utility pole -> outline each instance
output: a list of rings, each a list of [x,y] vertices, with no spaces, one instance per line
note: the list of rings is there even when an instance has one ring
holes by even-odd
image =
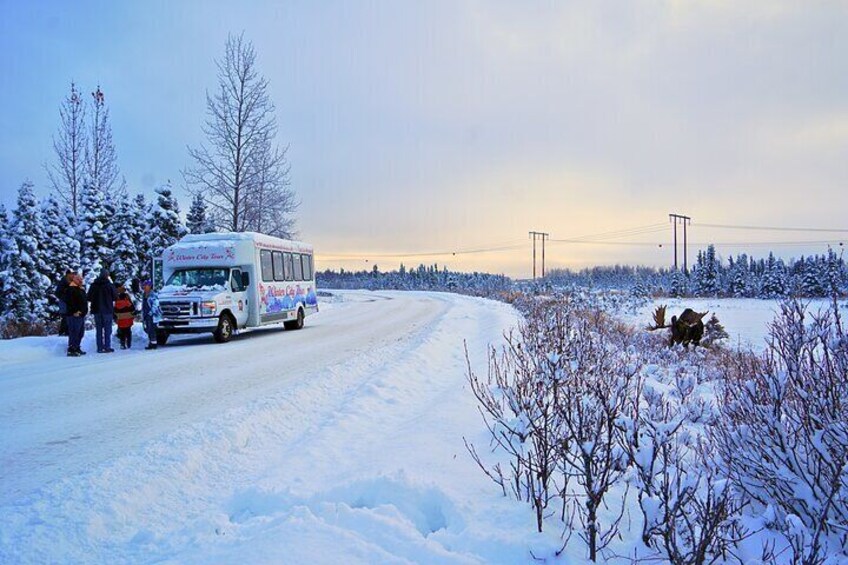
[[[549,237],[549,233],[530,231],[529,234],[533,241],[533,279],[536,279],[536,243],[537,239],[541,241],[541,274],[543,278],[545,275],[545,242]]]
[[[677,226],[679,222],[683,227],[683,269],[685,274],[688,274],[687,247],[687,227],[691,222],[691,217],[679,214],[671,213],[670,212],[669,217],[673,225],[674,241],[674,266],[675,272],[678,268],[677,232]]]

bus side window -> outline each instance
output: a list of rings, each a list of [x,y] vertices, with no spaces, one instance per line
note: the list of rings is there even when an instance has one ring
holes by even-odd
[[[288,252],[284,254],[285,278],[285,280],[290,281],[294,279],[293,270],[293,266],[292,253]]]
[[[303,280],[302,265],[300,254],[294,254],[294,278],[297,282]]]
[[[283,264],[284,266],[283,254],[278,251],[273,251],[273,272],[275,281],[286,281]]]
[[[243,292],[245,289],[242,283],[242,274],[241,270],[237,269],[233,269],[231,276],[231,287],[233,292]]]
[[[264,282],[271,282],[274,280],[273,271],[272,254],[270,250],[260,250],[261,275]]]
[[[301,256],[302,262],[303,280],[308,281],[312,280],[312,270],[311,261],[312,257],[311,255],[303,254]]]

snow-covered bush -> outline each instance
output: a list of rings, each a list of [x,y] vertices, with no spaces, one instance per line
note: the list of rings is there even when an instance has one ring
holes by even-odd
[[[536,514],[536,528],[541,532],[543,528],[545,512],[551,501],[560,491],[555,475],[560,468],[557,458],[557,443],[561,435],[558,405],[560,395],[561,359],[556,352],[564,335],[565,319],[559,315],[549,319],[542,317],[532,318],[519,329],[519,334],[507,335],[507,344],[501,349],[491,348],[489,352],[489,365],[487,377],[483,379],[474,374],[469,365],[467,376],[494,444],[510,456],[507,475],[498,463],[490,470],[482,462],[473,445],[466,444],[477,464],[502,488],[505,495],[509,492],[518,499],[532,503]],[[553,346],[549,355],[540,354],[544,342]]]
[[[771,327],[771,346],[764,354],[721,348],[668,348],[660,336],[615,324],[605,313],[598,292],[582,290],[560,295],[526,295],[512,299],[525,321],[502,349],[491,349],[488,376],[467,375],[491,436],[493,463],[472,445],[467,446],[478,465],[509,495],[534,505],[537,531],[560,524],[566,546],[579,536],[591,560],[621,558],[697,565],[727,561],[814,564],[848,562],[848,344],[836,303],[828,310],[805,321],[806,306],[788,301]]]
[[[713,448],[708,437],[696,432],[693,426],[708,417],[709,410],[694,392],[697,376],[680,372],[676,378],[676,387],[666,394],[646,381],[640,382],[629,419],[625,420],[628,448],[637,491],[638,504],[643,518],[641,537],[644,544],[654,549],[671,563],[699,565],[712,562],[720,556],[726,557],[728,551],[742,535],[736,519],[740,504],[732,495],[720,470],[711,459]]]
[[[498,463],[491,468],[484,464],[472,444],[468,449],[480,466],[504,491],[533,504],[536,514],[537,529],[542,532],[546,511],[556,497],[561,505],[560,517],[569,530],[576,530],[587,546],[589,558],[594,561],[617,533],[623,510],[608,519],[602,518],[600,511],[611,488],[619,483],[627,469],[628,460],[621,421],[639,365],[637,360],[627,354],[628,331],[599,311],[586,310],[567,299],[541,300],[527,304],[528,314],[517,335],[510,335],[504,349],[491,348],[488,378],[482,379],[469,370],[468,378],[495,446],[507,454],[510,461],[507,475]]]
[[[807,323],[804,304],[795,301],[783,303],[779,317],[771,324],[769,350],[749,373],[725,380],[721,419],[712,430],[732,485],[754,513],[764,517],[767,525],[783,534],[791,547],[794,563],[813,564],[848,560],[848,363],[848,340],[836,304]]]

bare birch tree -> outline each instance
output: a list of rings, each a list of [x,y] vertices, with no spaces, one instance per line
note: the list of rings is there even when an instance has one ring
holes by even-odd
[[[75,222],[79,216],[80,202],[85,173],[85,152],[87,141],[85,126],[85,106],[80,92],[72,82],[70,92],[62,102],[60,109],[60,124],[58,133],[53,139],[53,146],[57,161],[46,167],[49,179],[53,189],[61,201],[69,207]]]
[[[228,37],[224,58],[218,61],[218,92],[213,95],[207,94],[207,119],[203,130],[208,142],[197,147],[189,147],[189,154],[194,164],[182,172],[191,192],[203,195],[210,208],[210,215],[217,228],[234,231],[261,231],[275,235],[290,236],[294,221],[292,215],[298,205],[289,184],[286,151],[274,144],[278,129],[274,105],[268,93],[268,82],[257,70],[254,46],[241,35]]]
[[[105,103],[105,96],[98,85],[97,91],[91,93],[92,99],[92,115],[90,125],[91,130],[85,156],[86,183],[92,188],[102,193],[107,200],[114,189],[123,188],[124,184],[119,178],[119,170],[109,117],[109,111]]]

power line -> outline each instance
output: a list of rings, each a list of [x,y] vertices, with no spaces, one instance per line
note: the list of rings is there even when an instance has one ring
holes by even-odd
[[[514,239],[508,241],[473,247],[414,252],[346,253],[336,253],[318,254],[323,260],[332,261],[379,259],[402,259],[406,258],[443,257],[491,253],[516,250],[524,247],[524,240]],[[590,245],[660,247],[667,243],[667,240],[649,241],[620,241],[623,239],[663,233],[667,228],[667,224],[659,223],[564,238],[553,239],[546,234],[544,239],[547,243],[571,245]],[[718,247],[769,246],[844,245],[837,239],[829,240],[783,241],[755,241],[687,242],[688,245],[704,246],[712,244]],[[809,227],[759,226],[726,224],[694,223],[690,224],[701,228],[789,232],[848,233],[848,229],[813,228]]]
[[[694,223],[697,227],[724,229],[747,230],[770,231],[812,232],[833,233],[848,233],[848,229],[834,229],[824,228],[802,227],[759,226],[721,224],[699,223]]]
[[[720,242],[711,241],[703,242],[688,242],[688,245],[707,246],[707,245],[724,246],[746,246],[773,245],[777,246],[784,245],[808,245],[841,244],[841,240],[816,240],[814,241],[757,241],[740,242],[736,241]],[[663,242],[606,241],[548,240],[551,242],[566,244],[588,244],[620,246],[641,246],[658,247],[667,242]]]
[[[460,248],[455,250],[445,251],[411,252],[404,252],[392,253],[388,252],[374,253],[329,253],[325,256],[341,259],[386,258],[425,257],[447,256],[471,254],[495,252],[522,248],[525,244],[519,243],[509,245],[507,241],[506,244],[500,245],[496,244],[491,247],[464,249]]]
[[[641,226],[625,229],[578,236],[562,239],[551,239],[551,241],[576,241],[599,240],[613,239],[623,237],[654,233],[664,230],[666,224],[653,224],[651,225]]]

